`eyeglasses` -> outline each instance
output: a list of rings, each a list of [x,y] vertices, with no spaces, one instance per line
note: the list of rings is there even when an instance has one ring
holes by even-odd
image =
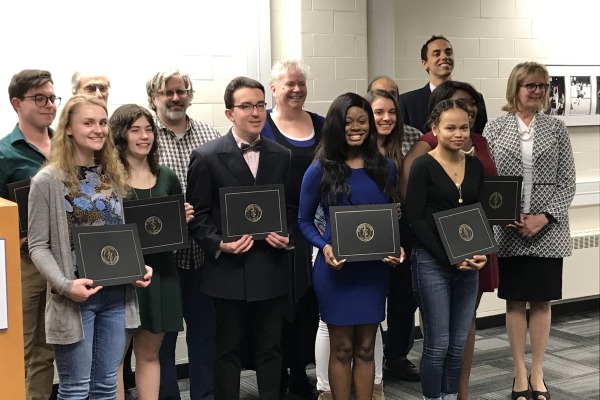
[[[239,105],[235,105],[232,107],[239,108],[244,112],[247,113],[251,113],[256,106],[256,108],[258,112],[263,112],[266,110],[267,104],[266,102],[260,102],[256,104],[248,103],[243,103]]]
[[[158,93],[163,95],[168,98],[173,98],[176,93],[178,97],[184,97],[188,95],[190,91],[189,89],[178,89],[176,90],[172,90],[158,91]]]
[[[109,89],[108,85],[100,84],[96,84],[98,85],[91,84],[93,85],[88,85],[83,88],[84,91],[88,93],[95,93],[99,91],[102,93],[107,93]]]
[[[549,85],[545,83],[536,84],[532,83],[528,83],[530,84],[521,85],[521,86],[526,88],[529,93],[534,93],[538,88],[543,92],[544,92],[548,89]]]
[[[48,96],[37,94],[39,95],[25,96],[24,95],[23,99],[31,98],[34,99],[36,105],[41,108],[46,106],[49,100],[54,106],[58,107],[61,103],[61,97],[58,97],[54,95]]]

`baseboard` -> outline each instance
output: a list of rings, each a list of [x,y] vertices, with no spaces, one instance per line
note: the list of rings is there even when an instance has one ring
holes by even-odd
[[[552,317],[556,318],[584,312],[597,311],[600,309],[600,296],[597,295],[584,298],[580,298],[573,300],[563,300],[552,302]],[[505,313],[482,317],[477,317],[476,324],[478,330],[500,327],[505,325]],[[419,327],[415,327],[415,339],[422,339],[422,333]],[[384,329],[383,334],[384,341],[387,333]]]

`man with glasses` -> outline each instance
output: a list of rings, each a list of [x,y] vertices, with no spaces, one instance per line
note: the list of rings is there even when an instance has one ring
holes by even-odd
[[[156,112],[155,120],[158,128],[159,162],[175,171],[181,183],[184,195],[186,193],[188,170],[190,155],[196,148],[220,136],[214,128],[207,124],[190,118],[186,112],[194,97],[194,92],[191,77],[178,69],[157,72],[146,84],[149,107]],[[200,292],[200,269],[204,262],[204,255],[197,243],[190,238],[190,248],[175,253],[180,279],[184,319],[186,323],[186,338],[188,354],[190,393],[192,400],[213,400],[214,382],[214,363],[215,317],[212,299]],[[160,352],[161,382],[159,399],[164,400],[180,399],[175,362],[175,352],[177,333],[165,333]]]
[[[105,74],[89,74],[78,71],[73,74],[71,79],[72,93],[74,94],[82,94],[94,96],[106,102],[108,101],[110,82]]]
[[[195,208],[194,218],[188,224],[190,236],[202,246],[206,256],[205,263],[201,271],[200,289],[214,300],[216,315],[215,399],[238,399],[240,394],[240,380],[242,343],[247,331],[253,339],[250,345],[253,350],[260,400],[279,400],[282,363],[281,333],[288,289],[289,270],[287,248],[290,242],[289,237],[270,232],[265,240],[255,240],[248,233],[233,241],[227,242],[223,240],[221,221],[220,188],[273,184],[283,184],[286,180],[291,160],[290,150],[271,140],[261,140],[260,134],[267,119],[264,86],[260,83],[247,77],[236,77],[228,84],[225,91],[225,115],[234,125],[226,135],[198,148],[191,155],[188,177],[187,201]],[[248,208],[246,218],[251,221],[254,216]]]
[[[34,176],[50,155],[52,130],[49,128],[55,117],[61,98],[55,96],[52,77],[49,71],[26,69],[12,76],[8,90],[11,104],[18,117],[18,121],[13,131],[0,140],[0,197],[8,198],[8,184],[28,180]],[[26,400],[47,400],[52,392],[54,372],[53,362],[54,356],[52,346],[46,343],[45,332],[45,313],[47,282],[37,269],[30,258],[25,237],[21,246],[21,273],[26,395]]]

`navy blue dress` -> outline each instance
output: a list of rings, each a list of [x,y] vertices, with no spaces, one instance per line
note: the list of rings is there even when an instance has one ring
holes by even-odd
[[[304,176],[301,189],[298,221],[300,230],[306,239],[319,250],[313,269],[313,284],[317,297],[322,321],[329,324],[343,326],[380,323],[385,317],[385,303],[390,277],[390,266],[381,261],[347,262],[338,270],[334,270],[325,263],[322,249],[327,244],[331,244],[331,237],[329,213],[329,205],[323,202],[327,226],[323,236],[314,225],[315,212],[320,201],[319,189],[323,174],[323,168],[317,161],[309,166]],[[353,169],[347,181],[351,189],[352,204],[357,205],[390,203],[389,199],[377,186],[364,169]],[[388,160],[389,179],[391,187],[395,187],[396,171],[392,162]],[[350,205],[348,199],[344,196],[339,205]]]

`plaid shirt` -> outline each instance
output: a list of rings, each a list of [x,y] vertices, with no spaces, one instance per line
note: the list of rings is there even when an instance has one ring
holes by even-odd
[[[159,156],[159,163],[168,167],[175,172],[181,184],[184,196],[187,188],[187,172],[191,154],[196,148],[205,143],[221,136],[212,126],[187,117],[187,128],[183,136],[179,138],[161,122],[159,118],[155,115],[155,121],[158,128]],[[202,265],[204,261],[204,255],[202,250],[198,244],[190,237],[190,248],[176,251],[175,254],[177,266],[184,269],[196,269]]]
[[[422,134],[422,132],[415,128],[409,125],[403,124],[404,132],[402,143],[402,154],[404,158],[412,146]]]

